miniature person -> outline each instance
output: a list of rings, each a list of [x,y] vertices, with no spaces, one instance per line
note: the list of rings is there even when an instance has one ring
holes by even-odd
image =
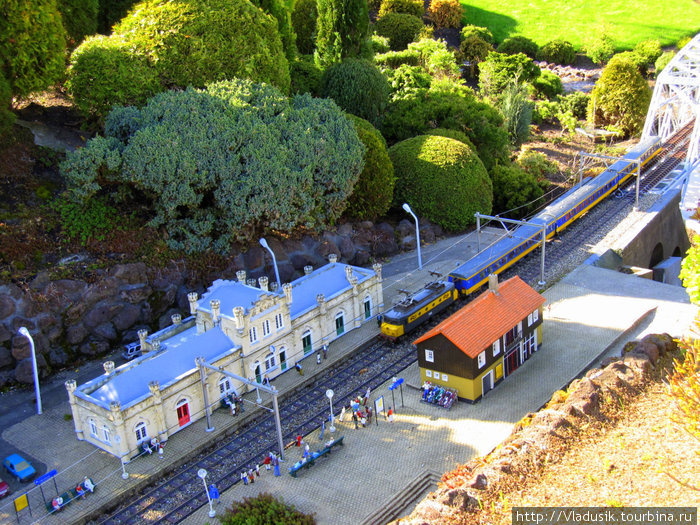
[[[85,497],[85,491],[82,485],[82,483],[80,483],[76,486],[75,490],[76,492],[76,496],[82,499],[86,498]]]
[[[255,470],[257,478],[258,477],[260,477],[260,469],[259,464],[256,464]]]
[[[271,453],[265,457],[263,461],[263,465],[264,464],[267,471],[269,471],[271,468],[271,461],[272,463]]]
[[[369,386],[368,386],[364,399],[364,405],[366,408],[369,399],[371,390]]]
[[[161,460],[164,459],[164,455],[163,448],[164,450],[164,445],[163,443],[159,443],[158,448],[158,453],[159,457]]]
[[[363,428],[366,427],[366,423],[367,421],[365,416],[363,414],[361,418],[361,423]]]
[[[309,443],[305,444],[303,456],[304,458],[308,458],[310,455],[310,448],[308,444]]]
[[[301,446],[302,440],[302,436],[299,434],[296,439],[296,446],[299,447]]]
[[[275,456],[273,456],[272,462],[273,460],[274,474],[277,478],[278,477],[280,476],[279,461],[281,460]]]
[[[320,440],[322,440],[325,432],[325,420],[326,419],[322,420],[321,429],[319,437]]]
[[[248,486],[248,476],[246,471],[244,470],[241,474],[241,479],[244,483],[244,485]]]
[[[339,421],[342,422],[343,422],[345,417],[346,412],[346,408],[347,407],[343,406],[339,417]]]
[[[266,374],[263,379],[263,384],[269,387],[270,385],[270,380],[267,374]]]
[[[59,496],[56,497],[52,499],[52,506],[54,510],[55,511],[59,511],[61,508],[63,504],[63,498]]]
[[[236,405],[235,401],[230,404],[231,414],[232,416],[236,416]]]
[[[211,484],[209,487],[209,496],[211,500],[217,504],[219,504],[220,495],[218,490],[215,484]]]
[[[83,483],[83,487],[91,493],[93,493],[95,488],[95,486],[91,479],[86,476],[84,479]]]
[[[255,482],[255,478],[254,473],[252,468],[249,468],[248,473],[248,479],[250,483],[254,483]]]
[[[357,414],[358,413],[354,412],[353,413],[352,419],[354,423],[354,428],[357,429],[358,429],[358,419]]]
[[[367,407],[367,420],[370,425],[371,423],[371,418],[372,412],[370,407]]]
[[[239,396],[235,398],[235,400],[238,406],[241,413],[242,413],[246,410],[245,409],[242,398]]]
[[[321,363],[321,353],[319,353],[321,352],[317,353],[317,364],[320,365]]]
[[[298,361],[295,365],[295,369],[298,371],[301,376],[303,376],[303,370],[301,365]]]
[[[377,324],[380,328],[381,327],[382,321],[382,316],[383,315],[379,314],[377,316]]]
[[[393,411],[391,407],[390,406],[387,414],[389,423],[390,421],[392,424],[394,419],[393,412]]]
[[[323,357],[324,361],[327,357],[328,345],[326,344],[325,343],[322,347]]]

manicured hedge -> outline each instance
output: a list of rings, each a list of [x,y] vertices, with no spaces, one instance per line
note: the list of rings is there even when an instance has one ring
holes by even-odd
[[[574,47],[570,42],[563,40],[552,40],[541,47],[537,56],[538,60],[564,65],[570,65],[575,61],[576,55]]]
[[[380,6],[378,14],[380,18],[389,13],[400,13],[409,14],[419,18],[423,17],[424,11],[424,5],[422,0],[382,0]]]
[[[388,13],[379,19],[375,26],[376,33],[389,39],[391,49],[395,51],[406,49],[408,44],[417,40],[423,27],[423,23],[421,19],[412,15],[400,13]]]
[[[493,193],[491,180],[482,162],[473,150],[467,145],[454,139],[438,136],[421,135],[398,143],[390,148],[389,153],[393,163],[397,179],[394,202],[398,207],[404,202],[408,203],[419,216],[424,216],[448,230],[455,231],[462,230],[475,222],[474,212],[489,214],[492,208]]]
[[[506,39],[498,45],[497,52],[512,55],[519,53],[522,53],[535,60],[539,50],[539,46],[531,39],[521,36],[513,36]]]

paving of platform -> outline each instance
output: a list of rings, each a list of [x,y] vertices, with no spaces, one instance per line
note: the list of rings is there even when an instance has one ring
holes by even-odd
[[[476,406],[458,402],[450,412],[418,402],[418,393],[409,387],[403,389],[405,407],[399,406],[394,424],[381,420],[369,428],[354,430],[349,423],[339,423],[336,434],[345,435],[345,445],[293,479],[285,469],[299,454],[298,449],[290,448],[281,478],[264,473],[255,485],[234,487],[222,495],[219,511],[232,502],[267,490],[305,512],[315,512],[319,524],[358,524],[390,502],[395,495],[425,470],[442,473],[476,455],[485,454],[507,436],[513,424],[529,411],[537,410],[549,397],[603,352],[616,353],[625,341],[654,332],[668,332],[677,337],[689,327],[697,309],[687,303],[685,290],[585,265],[544,292],[549,306],[545,307],[542,349]],[[59,472],[56,480],[61,492],[88,474],[99,484],[95,494],[70,506],[57,515],[40,519],[45,524],[76,522],[90,510],[104,506],[116,495],[126,493],[173,464],[190,450],[216,439],[241,420],[232,417],[224,410],[216,410],[213,416],[214,432],[206,433],[203,419],[171,437],[162,460],[154,455],[138,459],[127,466],[130,477],[123,481],[119,460],[75,438],[72,422],[63,418],[70,411],[67,403],[4,430],[2,437]],[[466,251],[477,243],[452,239],[424,248],[424,270],[405,271],[416,263],[415,254],[404,254],[385,266],[385,307],[395,300],[399,288],[414,289],[431,279],[428,270],[447,272],[464,259]],[[292,370],[272,381],[281,392],[294,387],[377,333],[377,323],[366,323],[330,345],[329,359],[318,366],[314,361],[306,365],[304,378]],[[31,522],[42,516],[41,495],[35,490],[29,494],[35,511],[33,520],[24,513],[21,523]],[[216,523],[203,507],[184,523]],[[0,522],[15,521],[10,498],[0,508]],[[408,384],[419,383],[416,364],[402,374]],[[387,406],[393,403],[386,384],[374,390],[372,397],[383,395]],[[313,450],[319,447],[320,442],[315,432],[307,438]]]

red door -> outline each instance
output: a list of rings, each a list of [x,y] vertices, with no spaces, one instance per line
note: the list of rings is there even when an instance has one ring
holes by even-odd
[[[178,418],[179,426],[183,426],[190,422],[190,417],[189,413],[188,404],[186,403],[177,407],[177,414]]]

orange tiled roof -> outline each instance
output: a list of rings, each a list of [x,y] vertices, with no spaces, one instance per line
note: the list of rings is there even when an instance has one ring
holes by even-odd
[[[418,344],[440,333],[471,358],[474,358],[497,339],[545,302],[545,298],[518,277],[515,276],[499,284],[498,296],[489,290],[483,293],[477,298],[421,337],[415,340],[413,344]]]

